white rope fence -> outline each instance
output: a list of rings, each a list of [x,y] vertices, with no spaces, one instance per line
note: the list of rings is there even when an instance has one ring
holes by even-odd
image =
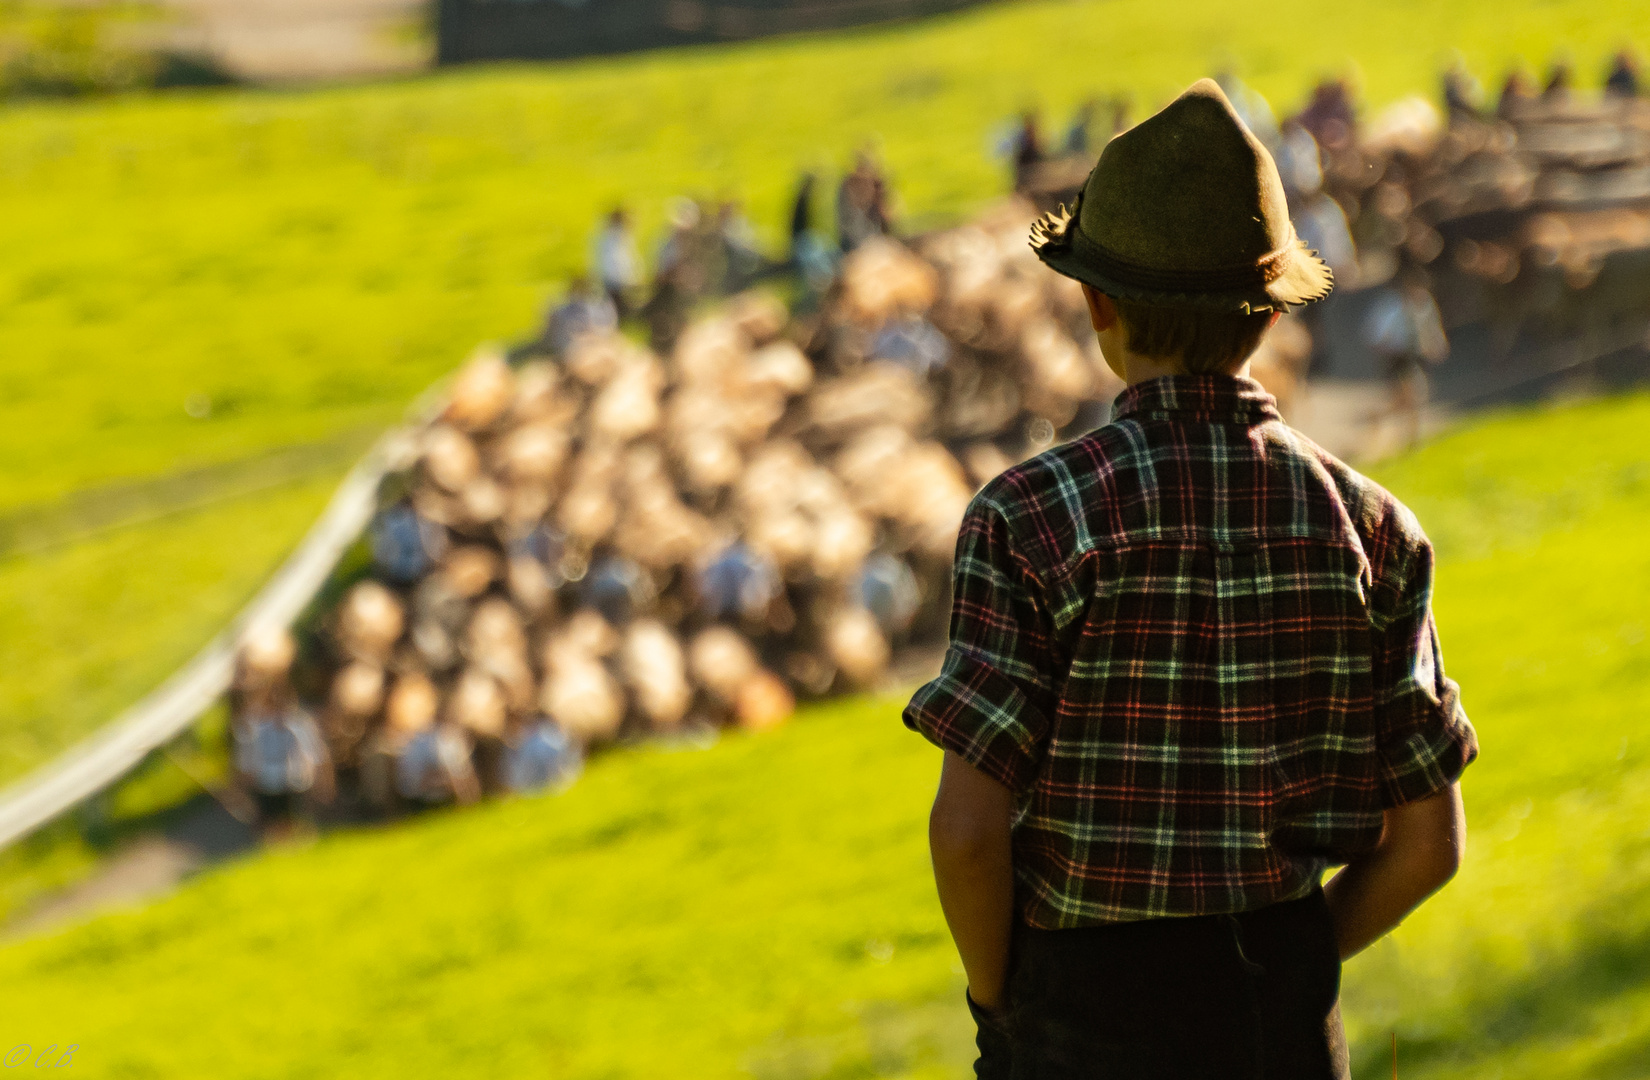
[[[123,777],[152,751],[180,735],[230,687],[238,644],[251,632],[290,626],[314,597],[349,546],[360,536],[374,514],[377,489],[385,473],[407,466],[412,449],[409,434],[398,429],[382,437],[354,467],[335,492],[325,511],[281,568],[250,603],[188,663],[154,691],[87,738],[0,791],[0,849],[21,838]]]

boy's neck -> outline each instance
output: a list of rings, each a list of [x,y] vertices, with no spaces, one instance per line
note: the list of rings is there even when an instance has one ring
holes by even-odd
[[[1167,376],[1190,374],[1181,362],[1164,360],[1140,355],[1124,349],[1117,362],[1108,365],[1130,386]],[[1247,359],[1236,368],[1222,373],[1234,377],[1248,377],[1250,373],[1250,363]]]
[[[1189,374],[1180,358],[1156,358],[1137,353],[1128,347],[1129,336],[1113,300],[1085,283],[1082,289],[1090,313],[1092,326],[1104,360],[1109,368],[1129,386],[1167,376]],[[1235,377],[1249,377],[1251,361],[1246,357],[1241,364],[1223,373]],[[1274,313],[1269,328],[1279,317]]]

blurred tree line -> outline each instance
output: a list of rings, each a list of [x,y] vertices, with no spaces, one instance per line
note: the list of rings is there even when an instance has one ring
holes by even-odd
[[[34,97],[70,97],[158,87],[227,84],[235,80],[208,56],[183,53],[162,45],[164,31],[174,17],[156,4],[118,0],[67,3],[60,0],[0,0],[0,101]]]

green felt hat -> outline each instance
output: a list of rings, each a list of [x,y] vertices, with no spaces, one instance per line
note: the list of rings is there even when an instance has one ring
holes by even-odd
[[[1289,217],[1281,180],[1271,155],[1242,122],[1217,84],[1204,78],[1157,114],[1109,141],[1074,205],[1044,216],[1032,227],[1032,246],[1045,264],[1110,296],[1143,303],[1241,311],[1277,311],[1323,298],[1333,289],[1333,273],[1297,236]]]

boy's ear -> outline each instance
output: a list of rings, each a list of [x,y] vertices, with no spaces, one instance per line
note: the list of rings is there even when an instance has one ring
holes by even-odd
[[[1091,317],[1091,325],[1096,333],[1102,333],[1114,326],[1118,318],[1116,307],[1110,298],[1086,283],[1080,283]]]

